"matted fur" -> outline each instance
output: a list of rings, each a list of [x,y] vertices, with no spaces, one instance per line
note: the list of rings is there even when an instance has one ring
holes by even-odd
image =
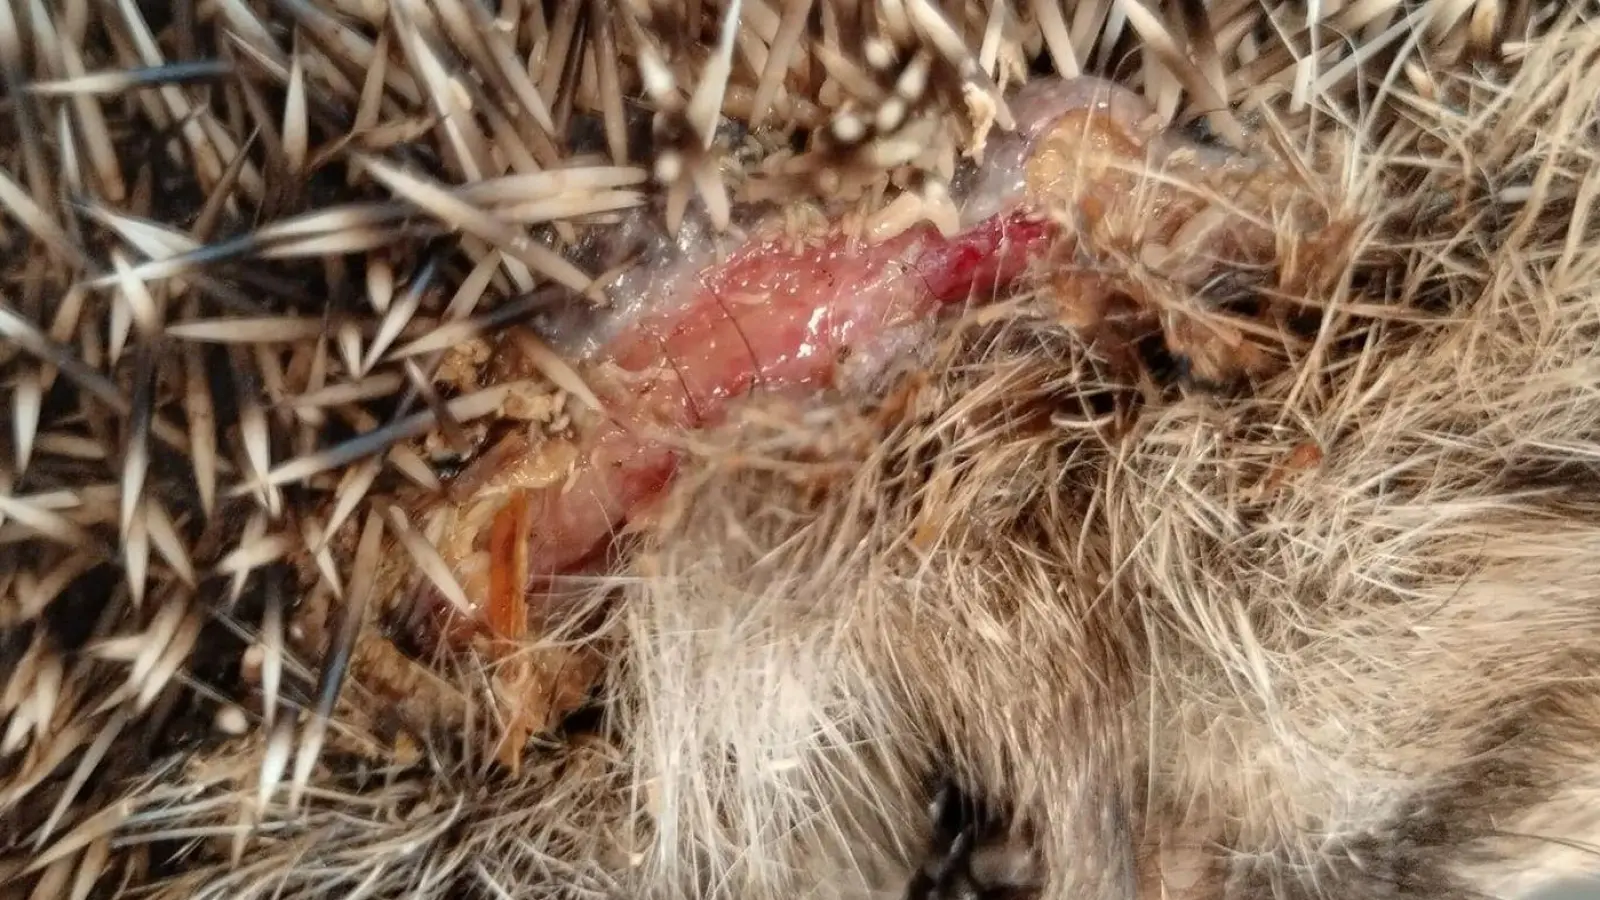
[[[333,754],[297,814],[275,807],[236,845],[263,751],[259,738],[157,770],[34,860],[62,859],[102,836],[181,847],[179,872],[152,878],[161,897],[602,896],[767,899],[897,896],[923,848],[927,778],[944,774],[1001,805],[1039,856],[1048,900],[1159,897],[1151,856],[1211,865],[1181,897],[1514,897],[1549,872],[1595,867],[1600,814],[1600,503],[1595,464],[1600,446],[1600,228],[1595,222],[1600,36],[1590,27],[1546,37],[1509,82],[1460,75],[1439,99],[1391,96],[1374,105],[1401,125],[1326,122],[1304,159],[1331,220],[1355,222],[1328,291],[1303,297],[1320,324],[1286,371],[1233,394],[1194,390],[1110,371],[1053,319],[1048,294],[960,324],[881,402],[837,396],[803,408],[756,401],[730,430],[697,439],[697,457],[623,573],[602,588],[619,594],[607,740],[556,748],[512,783],[443,739],[410,768],[379,772]]]

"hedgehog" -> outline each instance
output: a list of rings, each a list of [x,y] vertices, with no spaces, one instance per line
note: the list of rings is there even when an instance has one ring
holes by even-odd
[[[0,365],[10,421],[0,449],[0,874],[6,896],[722,898],[1510,898],[1595,870],[1599,711],[1586,628],[1600,620],[1597,363],[1600,165],[1600,5],[1489,0],[1276,4],[1194,0],[810,0],[655,3],[632,0],[218,0],[202,3],[70,0],[0,5],[1,156]]]

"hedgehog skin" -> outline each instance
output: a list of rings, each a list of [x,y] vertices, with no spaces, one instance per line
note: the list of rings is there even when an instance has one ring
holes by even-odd
[[[57,833],[7,847],[0,874],[52,894],[127,846],[157,848],[118,875],[163,896],[447,895],[840,897],[899,894],[924,848],[929,777],[945,776],[1003,808],[1052,897],[1516,896],[1543,871],[1583,867],[1593,840],[1595,710],[1585,658],[1590,586],[1592,420],[1595,94],[1586,80],[1600,43],[1582,28],[1541,39],[1510,82],[1443,75],[1428,92],[1386,100],[1412,121],[1363,144],[1361,127],[1326,125],[1331,151],[1304,159],[1329,201],[1360,221],[1327,289],[1310,297],[1319,320],[1287,368],[1233,395],[1196,391],[1112,367],[1059,321],[1048,287],[1001,319],[951,332],[926,370],[883,399],[836,395],[804,408],[753,406],[736,427],[715,435],[615,583],[621,643],[604,736],[534,752],[525,773],[509,780],[432,734],[418,765],[381,767],[330,752],[300,810],[268,807],[247,841],[238,829],[272,745],[257,735],[163,758],[74,809]],[[340,729],[359,733],[377,703],[355,678]],[[32,766],[5,785],[8,805],[31,790]],[[1097,249],[1132,272],[1115,242]]]

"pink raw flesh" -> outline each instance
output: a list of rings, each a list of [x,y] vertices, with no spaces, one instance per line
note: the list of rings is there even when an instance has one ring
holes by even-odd
[[[692,299],[669,314],[645,318],[597,355],[602,364],[587,373],[610,414],[585,440],[582,468],[565,490],[543,490],[534,497],[536,526],[530,556],[535,576],[564,572],[600,547],[631,512],[654,497],[670,479],[677,461],[674,452],[650,435],[653,428],[692,429],[717,423],[733,400],[757,392],[799,392],[832,386],[839,363],[855,353],[871,353],[874,344],[951,304],[987,299],[1015,279],[1052,231],[1047,224],[1015,211],[990,219],[948,240],[931,227],[918,227],[880,244],[851,246],[838,234],[798,256],[774,241],[746,245],[724,263],[699,274]]]

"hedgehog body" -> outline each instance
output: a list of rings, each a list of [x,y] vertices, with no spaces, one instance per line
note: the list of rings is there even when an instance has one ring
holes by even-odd
[[[11,424],[0,503],[0,883],[42,897],[615,896],[671,900],[995,896],[1082,900],[1522,897],[1545,880],[1600,868],[1599,501],[1595,491],[1600,255],[1596,10],[1496,0],[1307,6],[1180,2],[571,3],[294,0],[175,5],[70,1],[0,7],[9,146],[0,184],[8,262],[0,325]],[[638,324],[677,254],[775,218],[799,246],[825,234],[922,246],[988,215],[996,177],[1024,188],[1054,238],[1014,289],[922,326],[868,377],[802,392],[756,391],[681,443],[669,486],[603,552],[540,568],[561,522],[526,495],[569,497],[614,400],[589,355]],[[1035,114],[1030,68],[1099,72],[1128,86],[1060,121]]]

